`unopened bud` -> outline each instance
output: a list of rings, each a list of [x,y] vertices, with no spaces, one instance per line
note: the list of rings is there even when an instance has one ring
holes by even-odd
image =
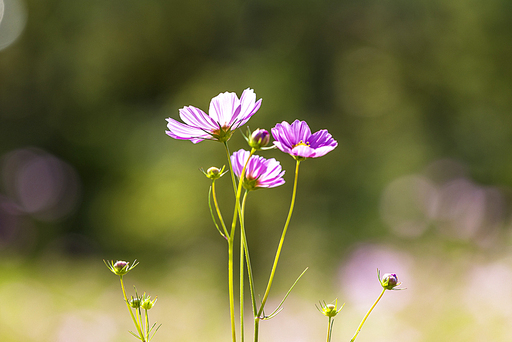
[[[265,146],[269,144],[270,139],[270,135],[268,131],[264,129],[256,129],[251,135],[248,140],[249,145],[250,147],[258,150]]]
[[[393,273],[386,273],[388,274],[384,274],[380,282],[381,282],[382,287],[388,290],[391,290],[400,284],[398,281],[397,275]]]
[[[321,309],[319,309],[321,313],[330,318],[334,317],[340,312],[344,305],[339,309],[337,307],[337,299],[334,304],[325,304],[325,301],[323,306],[320,302],[320,305]]]
[[[152,302],[149,296],[144,295],[143,298],[141,305],[142,308],[146,310],[147,310],[151,309],[154,305],[157,299],[156,297]]]
[[[115,262],[113,261],[108,261],[104,260],[105,265],[115,274],[119,276],[122,276],[126,274],[132,269],[136,266],[138,265],[138,263],[135,259],[131,266],[130,263],[125,261],[121,261],[119,260]]]
[[[210,179],[215,180],[221,177],[225,174],[224,170],[225,166],[221,169],[220,169],[216,167],[211,167],[205,172],[202,168],[201,170],[205,175],[207,177]]]
[[[137,309],[140,308],[142,303],[141,298],[135,297],[136,298],[131,297],[133,298],[129,301],[129,305],[133,308]]]
[[[120,271],[128,265],[128,262],[124,261],[116,261],[116,262],[113,266],[115,270]]]

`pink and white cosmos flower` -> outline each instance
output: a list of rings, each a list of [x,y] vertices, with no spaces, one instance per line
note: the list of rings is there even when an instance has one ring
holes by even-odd
[[[165,119],[168,121],[166,134],[175,139],[189,140],[195,143],[205,140],[213,140],[223,142],[227,141],[231,136],[233,131],[246,123],[257,111],[260,107],[262,99],[256,100],[256,96],[253,90],[249,88],[244,90],[239,100],[236,93],[228,92],[222,93],[210,100],[209,115],[200,109],[193,106],[186,106],[179,110],[180,117],[184,123],[171,118]]]
[[[248,190],[254,190],[258,188],[269,188],[276,187],[285,183],[285,180],[282,178],[285,172],[278,161],[274,158],[266,159],[260,156],[252,155],[247,165],[243,182],[243,186]],[[241,149],[233,153],[231,157],[231,161],[234,173],[239,178],[251,152]]]

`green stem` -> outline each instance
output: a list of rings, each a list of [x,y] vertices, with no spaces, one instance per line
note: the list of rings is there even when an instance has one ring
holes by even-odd
[[[288,216],[285,223],[279,244],[275,257],[273,265],[265,293],[258,314],[260,317],[264,309],[265,304],[267,300],[276,270],[282,248],[293,211],[295,202],[297,186],[300,161],[297,159],[296,164],[295,176],[293,189],[292,198],[289,210]]]
[[[273,265],[267,286],[260,308],[255,318],[254,325],[254,342],[258,342],[259,328],[259,323],[262,317],[263,310],[269,295],[272,284],[282,248],[286,234],[291,218],[294,208],[297,188],[300,160],[296,160],[295,176],[291,202],[288,215],[285,223],[279,244],[275,257]]]
[[[217,214],[222,226],[225,236],[226,237],[229,235],[226,227],[221,213],[219,208],[216,196],[215,185],[215,180],[213,180],[212,183],[212,196],[214,200],[214,203]]]
[[[242,238],[241,237],[240,246],[240,279],[239,281],[240,289],[239,293],[240,297],[240,303],[239,301],[240,309],[240,338],[242,342],[244,341],[244,265],[244,243]],[[240,216],[240,220],[242,221],[242,219]]]
[[[149,322],[148,311],[149,310],[145,309],[145,313],[146,329],[146,341],[149,341],[149,332],[150,334],[149,326]]]
[[[235,315],[234,308],[234,300],[233,277],[233,272],[234,274],[233,265],[233,247],[234,231],[233,234],[229,236],[228,241],[228,287],[230,307],[230,315],[232,332],[232,336],[233,342],[236,342]]]
[[[146,342],[145,341],[143,337],[143,334],[139,325],[135,317],[129,304],[129,302],[127,298],[125,289],[123,281],[123,275],[120,275],[120,281],[124,298],[131,316],[134,323],[141,338],[142,342]]]
[[[235,196],[236,196],[237,190],[237,185],[231,162],[231,157],[228,145],[227,146],[227,142],[224,142],[225,149],[227,156],[229,168],[232,180],[233,187]]]
[[[372,311],[380,300],[386,290],[384,287],[383,289],[379,296],[367,313],[361,322],[353,337],[350,342],[356,341],[355,340],[356,338],[366,320],[369,316]]]
[[[332,341],[331,340],[331,333],[332,329],[333,321],[332,317],[328,317],[329,319],[328,324],[327,341],[328,342]]]
[[[236,182],[230,157],[229,149],[226,141],[224,144],[226,150],[231,176],[232,176],[233,188],[236,189],[235,194],[235,207],[234,211],[232,224],[230,233],[228,239],[228,279],[229,285],[230,311],[232,332],[233,342],[236,342],[236,334],[234,312],[234,302],[233,279],[233,248],[235,232],[236,228],[236,224],[238,217],[238,213],[241,211],[240,206],[240,200],[242,185],[245,174],[246,167],[248,162],[256,150],[253,148],[251,151],[246,163],[243,168],[241,174],[239,178],[238,187]]]
[[[243,245],[247,267],[249,282],[251,297],[252,302],[253,314],[255,317],[257,314],[257,309],[255,295],[254,286],[254,282],[251,263],[249,253],[248,246],[245,229],[245,207],[248,191],[246,191],[243,198],[242,203],[241,214],[240,218],[241,226],[241,238]]]
[[[240,199],[243,182],[247,165],[252,156],[256,151],[253,147],[247,159],[240,175],[236,194],[235,203],[235,207],[231,231],[233,233],[235,230],[237,218],[237,213],[241,214],[238,217],[240,222],[241,230],[243,229],[245,235],[244,223],[244,219],[242,214],[242,210],[240,206]],[[240,311],[241,341],[244,342],[244,312],[243,307],[244,301],[243,297],[244,293],[243,285],[244,287],[244,255],[245,245],[244,238],[241,238],[240,263]],[[244,196],[244,204],[245,202],[247,191]],[[234,174],[233,170],[231,169],[231,173]],[[231,163],[230,168],[232,168]]]

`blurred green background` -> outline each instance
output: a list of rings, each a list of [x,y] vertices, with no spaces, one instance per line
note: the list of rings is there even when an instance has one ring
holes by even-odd
[[[0,28],[0,293],[0,341],[106,342],[136,340],[126,332],[133,329],[115,276],[106,269],[101,259],[139,259],[140,265],[126,277],[126,283],[159,298],[151,316],[163,325],[153,341],[228,341],[230,337],[227,299],[225,244],[210,220],[207,203],[209,181],[197,170],[227,163],[222,145],[208,140],[198,144],[170,139],[165,133],[167,117],[178,118],[178,109],[189,104],[207,111],[210,99],[221,92],[253,88],[263,105],[248,124],[252,128],[270,128],[280,121],[306,120],[314,131],[327,128],[340,145],[325,157],[302,162],[296,208],[269,304],[270,311],[305,267],[310,268],[289,298],[281,315],[261,325],[261,341],[324,341],[327,321],[313,306],[319,301],[347,303],[334,326],[333,341],[348,341],[368,308],[380,292],[375,269],[397,273],[407,291],[386,293],[359,336],[358,341],[422,342],[427,341],[512,341],[512,238],[511,234],[512,166],[512,2],[505,0],[476,1],[370,0],[134,1],[4,0],[5,9]],[[275,149],[263,155],[279,159],[286,171],[284,187],[250,193],[246,219],[258,294],[263,292],[290,200],[294,160]],[[225,218],[232,214],[231,184],[226,176],[218,182]],[[230,141],[232,151],[246,146],[238,132]]]

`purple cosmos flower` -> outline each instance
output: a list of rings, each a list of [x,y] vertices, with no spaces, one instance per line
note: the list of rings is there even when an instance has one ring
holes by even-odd
[[[323,156],[332,150],[337,146],[337,142],[332,137],[325,129],[312,134],[309,127],[305,121],[296,120],[290,125],[289,123],[284,121],[280,124],[278,123],[271,131],[275,140],[274,145],[282,151],[289,154],[295,158],[295,159],[302,160],[306,158],[314,158]]]
[[[253,155],[247,165],[243,182],[243,186],[248,190],[254,190],[258,188],[269,188],[276,187],[285,183],[284,179],[282,177],[285,172],[278,161],[273,158],[271,159],[266,159],[260,156]],[[231,159],[233,170],[236,176],[240,177],[244,166],[251,152],[241,149],[240,150],[232,154]]]
[[[226,92],[218,95],[211,100],[208,115],[200,109],[192,106],[186,106],[179,110],[180,116],[184,123],[179,122],[171,118],[166,119],[168,122],[166,134],[176,139],[191,140],[194,144],[206,139],[224,142],[228,140],[231,136],[233,131],[247,122],[250,118],[259,108],[261,104],[261,99],[256,102],[256,96],[253,90],[249,88],[244,90],[239,100],[235,93]]]

